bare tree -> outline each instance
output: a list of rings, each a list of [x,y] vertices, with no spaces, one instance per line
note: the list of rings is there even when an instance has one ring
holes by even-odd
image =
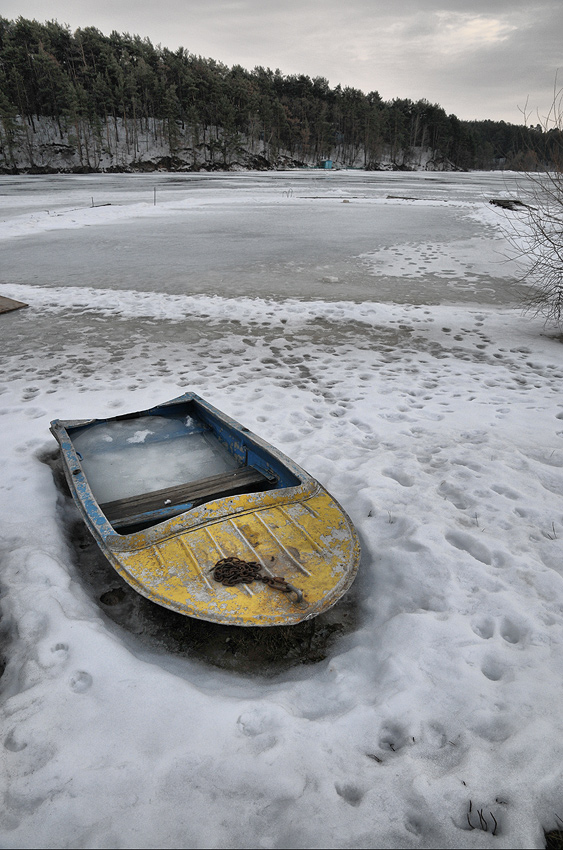
[[[524,298],[524,307],[535,314],[544,316],[547,323],[563,327],[563,88],[558,88],[556,79],[552,104],[548,114],[540,120],[536,131],[543,133],[545,157],[542,170],[525,172],[525,192],[524,201],[517,201],[512,207],[518,214],[511,217],[507,235],[522,269],[522,282],[529,285],[528,295]],[[529,116],[524,108],[525,123],[529,125]]]

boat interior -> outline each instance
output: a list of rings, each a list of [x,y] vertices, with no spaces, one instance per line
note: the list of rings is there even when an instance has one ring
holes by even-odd
[[[130,534],[150,527],[213,500],[234,495],[298,486],[302,481],[242,426],[237,427],[194,399],[159,406],[147,411],[87,423],[66,428],[93,493],[103,513],[118,534]]]

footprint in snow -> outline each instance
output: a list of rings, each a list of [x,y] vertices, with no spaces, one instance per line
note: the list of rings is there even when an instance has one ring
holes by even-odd
[[[38,394],[39,396],[40,391],[38,387],[32,387],[26,387],[22,392],[22,400],[27,401],[34,399]]]
[[[354,807],[359,806],[364,796],[365,792],[356,785],[349,783],[335,783],[335,789],[338,795],[346,801],[350,805]]]
[[[471,623],[471,627],[474,633],[479,637],[485,640],[492,638],[495,632],[495,623],[492,618],[482,617],[474,619]]]
[[[504,618],[501,623],[500,630],[501,637],[507,642],[514,645],[524,641],[528,633],[526,626],[517,624],[508,618]]]
[[[482,543],[470,535],[459,532],[451,532],[444,535],[447,542],[454,547],[461,551],[465,551],[476,560],[488,566],[493,566],[500,567],[504,565],[505,559],[502,553],[497,552],[493,553]]]
[[[395,481],[404,487],[412,487],[415,482],[413,478],[407,474],[399,470],[395,470],[387,468],[387,469],[382,470],[382,474],[387,477]]]
[[[483,711],[478,713],[475,719],[470,725],[470,729],[481,738],[491,743],[500,743],[511,737],[515,730],[513,725],[503,717],[496,714]]]
[[[438,488],[438,492],[443,498],[447,500],[458,510],[466,510],[471,506],[471,502],[466,497],[464,493],[454,486],[443,481]]]
[[[515,645],[524,641],[529,631],[525,624],[519,624],[505,616],[500,622],[498,629],[498,633],[504,642]],[[497,624],[493,618],[484,616],[474,617],[471,623],[471,628],[476,635],[484,640],[488,640],[492,638],[497,631]]]
[[[515,491],[509,487],[502,485],[492,485],[490,489],[498,494],[502,495],[511,500],[517,501],[521,498],[520,494]]]
[[[19,752],[27,747],[27,743],[17,739],[16,729],[12,729],[8,734],[4,740],[4,748],[11,752]]]
[[[508,669],[503,662],[493,656],[485,658],[481,666],[481,670],[484,676],[491,681],[497,681],[501,679]]]
[[[69,686],[72,691],[76,693],[84,693],[89,690],[93,683],[92,675],[84,671],[77,671],[70,677]]]
[[[408,734],[405,728],[399,724],[391,722],[382,724],[379,741],[379,747],[384,750],[389,750],[396,752],[404,747],[408,740]]]

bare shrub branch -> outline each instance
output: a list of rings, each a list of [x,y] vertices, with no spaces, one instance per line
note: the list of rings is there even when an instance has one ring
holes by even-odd
[[[524,202],[511,217],[507,214],[505,231],[514,254],[523,272],[520,281],[530,285],[529,294],[524,300],[524,308],[534,313],[543,315],[548,323],[563,325],[563,88],[558,87],[556,77],[552,103],[547,115],[542,118],[539,125],[546,138],[545,150],[549,152],[549,159],[545,162],[543,171],[525,172],[526,185]],[[522,111],[526,122],[529,118],[526,105]]]

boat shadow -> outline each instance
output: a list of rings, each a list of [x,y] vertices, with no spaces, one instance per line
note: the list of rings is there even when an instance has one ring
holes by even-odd
[[[108,619],[122,629],[146,651],[167,653],[200,661],[235,673],[272,676],[297,666],[320,663],[329,656],[335,641],[357,629],[360,613],[354,585],[333,607],[314,618],[291,626],[251,627],[228,626],[185,616],[163,607],[138,593],[122,579],[105,557],[86,527],[70,495],[58,451],[42,453],[39,459],[50,467],[60,496],[58,504],[59,519],[71,553],[75,578]]]

